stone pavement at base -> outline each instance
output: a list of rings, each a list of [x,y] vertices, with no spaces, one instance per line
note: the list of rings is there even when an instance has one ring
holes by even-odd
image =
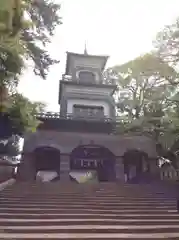
[[[176,210],[176,201],[174,197],[162,188],[162,190],[157,190],[156,186],[148,184],[125,184],[107,183],[83,184],[54,182],[44,183],[35,182],[33,183],[17,183],[0,192],[0,239],[30,239],[94,239],[151,239],[179,239],[179,215]]]

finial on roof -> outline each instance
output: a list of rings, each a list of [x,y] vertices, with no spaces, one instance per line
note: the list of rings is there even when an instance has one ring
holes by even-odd
[[[86,55],[88,55],[86,43],[86,42],[85,40],[85,44],[84,53]]]

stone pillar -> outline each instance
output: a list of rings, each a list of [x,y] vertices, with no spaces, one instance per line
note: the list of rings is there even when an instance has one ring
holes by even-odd
[[[122,162],[122,158],[117,158],[116,161],[116,167],[115,165],[116,173],[116,179],[119,181],[125,181],[124,168],[124,166]]]
[[[70,156],[68,155],[61,155],[60,162],[60,180],[69,181],[70,179],[69,175],[70,169]]]
[[[36,170],[34,164],[34,154],[32,153],[24,153],[22,157],[21,162],[18,168],[17,175],[17,181],[34,181],[35,179],[36,174]]]

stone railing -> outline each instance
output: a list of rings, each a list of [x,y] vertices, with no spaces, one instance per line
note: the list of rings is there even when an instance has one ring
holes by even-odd
[[[54,112],[46,112],[44,113],[40,113],[36,115],[37,118],[46,120],[47,119],[51,119],[72,120],[80,120],[95,121],[108,122],[112,122],[115,120],[106,116],[101,117],[97,117],[92,115],[80,116],[71,114],[61,115],[60,113]]]
[[[167,168],[169,169],[162,170],[161,168],[160,175],[161,180],[175,181],[179,181],[179,169]]]

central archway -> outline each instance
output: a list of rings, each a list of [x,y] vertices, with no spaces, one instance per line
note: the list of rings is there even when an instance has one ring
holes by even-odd
[[[73,171],[85,171],[83,170],[90,171],[96,171],[98,178],[99,181],[113,181],[116,179],[115,164],[115,156],[109,149],[99,145],[81,145],[77,147],[71,152],[70,159],[70,169]]]
[[[57,173],[60,178],[60,151],[57,149],[52,147],[46,146],[42,146],[44,147],[39,147],[34,150],[34,166],[36,170],[36,174],[39,171],[52,171],[57,172]]]

